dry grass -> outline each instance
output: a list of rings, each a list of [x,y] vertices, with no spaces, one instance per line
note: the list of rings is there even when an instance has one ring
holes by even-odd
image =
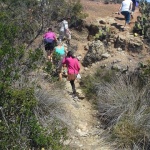
[[[99,117],[105,129],[109,129],[112,139],[115,139],[118,144],[118,148],[123,148],[135,149],[135,148],[147,150],[150,149],[150,141],[149,143],[150,137],[150,103],[149,101],[150,97],[149,84],[145,85],[146,86],[141,86],[140,81],[138,77],[134,75],[115,75],[117,76],[108,77],[110,78],[109,82],[104,81],[103,82],[101,78],[99,78],[99,82],[94,82],[98,101],[97,102],[98,105]]]

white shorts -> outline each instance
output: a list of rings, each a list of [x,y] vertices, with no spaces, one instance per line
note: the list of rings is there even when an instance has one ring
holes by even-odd
[[[71,34],[69,33],[64,32],[66,31],[60,31],[59,35],[59,39],[62,40],[63,40],[64,36],[65,37],[70,40],[71,40]]]

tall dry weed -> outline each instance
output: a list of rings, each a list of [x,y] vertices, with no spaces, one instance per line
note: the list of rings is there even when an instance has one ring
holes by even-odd
[[[118,76],[114,76],[111,78],[111,82],[107,82],[101,81],[96,83],[95,85],[97,90],[98,104],[99,115],[100,119],[105,126],[106,130],[108,127],[113,135],[111,136],[117,140],[119,144],[119,147],[134,149],[136,146],[138,149],[142,149],[146,150],[150,149],[150,95],[150,91],[149,89],[150,85],[148,84],[144,86],[139,86],[141,85],[138,77],[133,75],[122,75]]]

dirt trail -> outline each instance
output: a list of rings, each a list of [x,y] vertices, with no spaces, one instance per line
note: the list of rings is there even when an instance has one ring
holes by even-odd
[[[68,100],[68,104],[67,102],[64,104],[67,112],[71,115],[72,124],[70,127],[69,134],[70,139],[65,142],[65,144],[69,144],[72,148],[74,150],[113,150],[115,149],[112,144],[113,143],[108,143],[104,138],[104,130],[100,128],[100,124],[99,120],[97,120],[96,116],[97,112],[92,106],[92,105],[89,101],[85,99],[81,100],[76,97],[73,97],[73,96],[69,94],[72,92],[71,87],[69,82],[66,82],[66,88],[65,95]],[[118,24],[124,24],[123,16],[119,16],[113,13],[118,11],[119,5],[113,4],[111,4],[105,5],[99,2],[81,0],[81,1],[84,5],[84,9],[89,15],[89,17],[85,20],[91,22],[96,22],[97,18],[104,17],[111,17],[116,20],[117,20]],[[77,35],[76,36],[78,40],[72,40],[73,44],[78,46],[78,50],[77,50],[76,54],[81,56],[83,58],[86,53],[85,49],[84,51],[84,46],[88,43],[87,38],[86,40],[87,36],[86,34],[79,35],[81,34],[76,31],[72,33]],[[127,63],[128,65],[129,61],[128,56],[122,59],[122,63]],[[138,14],[139,16],[139,13],[137,9],[135,13],[135,18],[131,21],[134,22],[130,25],[132,26],[136,19],[135,19]],[[85,74],[90,73],[90,71],[85,71],[83,66],[81,66],[81,71],[81,76],[83,75],[82,72],[87,72]],[[76,81],[77,91],[81,91],[78,81]],[[124,57],[118,54],[117,56],[111,59],[114,59]],[[126,34],[128,32],[122,32],[122,34]],[[106,63],[107,60],[105,61],[101,63]]]
[[[96,117],[97,111],[93,109],[93,108],[90,102],[89,102],[85,99],[82,100],[77,98],[78,97],[73,97],[70,93],[72,92],[71,87],[69,82],[66,82],[66,88],[65,95],[69,102],[64,104],[63,108],[64,107],[65,107],[68,114],[70,114],[71,118],[72,125],[70,126],[69,133],[69,137],[70,137],[65,143],[65,144],[69,144],[72,148],[72,150],[113,150],[115,149],[110,147],[112,146],[104,140],[102,136],[104,130],[100,129],[100,123],[97,119]],[[77,82],[79,81],[76,81],[77,91],[81,90],[80,89],[78,84]]]

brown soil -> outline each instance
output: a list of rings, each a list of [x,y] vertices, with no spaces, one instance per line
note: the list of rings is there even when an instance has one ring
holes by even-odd
[[[88,0],[81,0],[84,10],[84,12],[88,14],[88,17],[84,20],[89,24],[93,24],[99,20],[105,18],[111,18],[115,20],[117,24],[124,26],[124,16],[120,14],[119,16],[117,13],[120,7],[120,4],[105,4],[101,2],[99,2]],[[126,51],[124,56],[121,54],[115,51],[117,50],[112,47],[112,51],[114,55],[114,57],[112,57],[106,60],[101,61],[100,63],[103,64],[108,63],[110,64],[113,60],[118,59],[118,58],[122,60],[122,64],[130,64],[132,68],[136,67],[139,61],[145,61],[150,58],[148,57],[147,56],[147,52],[143,51],[142,53],[144,54],[133,54]],[[84,46],[90,41],[87,41],[87,34],[83,30],[81,33],[76,31],[73,31],[73,34],[80,38],[77,40],[72,39],[72,44],[76,44],[78,46],[77,55],[81,55],[82,57],[83,58],[87,52],[87,51],[84,50]],[[130,33],[129,33],[132,29],[136,20],[137,20],[137,16],[139,16],[141,15],[138,8],[136,8],[136,9],[133,16],[135,17],[131,20],[129,31],[120,31],[119,29],[117,34],[121,34],[125,36],[128,34],[132,34]],[[84,68],[81,66],[82,70],[81,68],[81,72]],[[94,65],[95,67],[98,65]],[[142,58],[143,60],[140,59]]]

